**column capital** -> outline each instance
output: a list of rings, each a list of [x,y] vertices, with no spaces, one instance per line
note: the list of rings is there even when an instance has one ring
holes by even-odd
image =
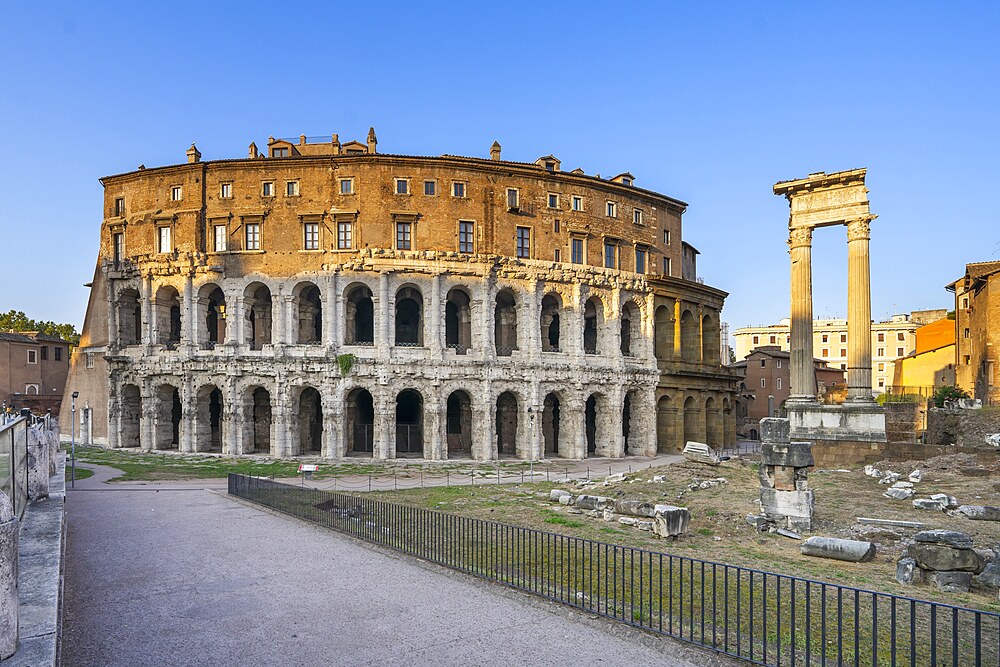
[[[877,216],[866,216],[852,220],[847,222],[848,242],[852,241],[870,239],[870,224]]]
[[[813,229],[809,227],[790,228],[788,243],[791,249],[799,247],[811,247]]]

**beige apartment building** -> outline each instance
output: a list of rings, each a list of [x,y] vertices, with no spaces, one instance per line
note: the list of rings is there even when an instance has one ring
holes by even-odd
[[[920,326],[946,316],[946,310],[926,310],[892,316],[889,320],[872,324],[872,390],[875,395],[882,394],[893,381],[895,361],[913,351],[916,343],[915,332]],[[832,368],[846,371],[848,360],[848,321],[844,319],[816,319],[813,323],[813,344],[816,357]],[[735,355],[738,360],[747,358],[752,351],[762,346],[775,346],[784,351],[790,350],[790,320],[785,318],[775,325],[738,328],[733,334]]]

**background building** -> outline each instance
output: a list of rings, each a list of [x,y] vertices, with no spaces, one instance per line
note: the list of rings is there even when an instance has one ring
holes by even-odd
[[[997,357],[1000,346],[1000,261],[966,264],[966,275],[946,287],[955,294],[955,363],[956,385],[965,390],[974,397],[991,404],[1000,403],[1000,389],[996,382]]]
[[[636,186],[631,173],[608,179],[568,171],[550,154],[530,163],[504,161],[495,142],[488,158],[380,155],[373,130],[365,141],[269,139],[265,152],[250,144],[248,158],[203,162],[193,145],[187,163],[106,177],[101,245],[80,346],[68,385],[93,407],[94,440],[116,446],[248,454],[496,459],[641,455],[679,451],[686,439],[731,444],[735,431],[732,376],[721,364],[719,316],[726,294],[697,280],[696,251],[681,240],[682,202]]]
[[[894,366],[894,373],[891,390],[895,394],[918,394],[929,397],[937,387],[954,385],[956,381],[955,366],[955,319],[946,317],[920,327],[915,332],[915,349],[908,355],[895,361]]]
[[[58,337],[34,332],[24,332],[18,333],[0,332],[0,396],[5,403],[20,408],[26,407],[38,414],[51,409],[54,414],[58,414],[70,363],[70,343]]]

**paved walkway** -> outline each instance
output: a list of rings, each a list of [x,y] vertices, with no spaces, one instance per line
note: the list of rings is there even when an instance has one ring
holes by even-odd
[[[461,575],[375,550],[332,532],[233,501],[194,482],[182,484],[104,484],[113,471],[89,465],[99,472],[67,492],[68,529],[62,663],[68,667],[79,665],[465,665],[704,665],[733,663],[673,641],[648,636]]]

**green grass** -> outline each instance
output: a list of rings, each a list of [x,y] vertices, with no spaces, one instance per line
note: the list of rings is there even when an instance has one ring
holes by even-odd
[[[93,476],[94,472],[89,469],[81,467],[76,467],[75,477],[77,481]],[[67,483],[71,483],[72,473],[71,467],[67,466],[65,472],[65,480]]]

